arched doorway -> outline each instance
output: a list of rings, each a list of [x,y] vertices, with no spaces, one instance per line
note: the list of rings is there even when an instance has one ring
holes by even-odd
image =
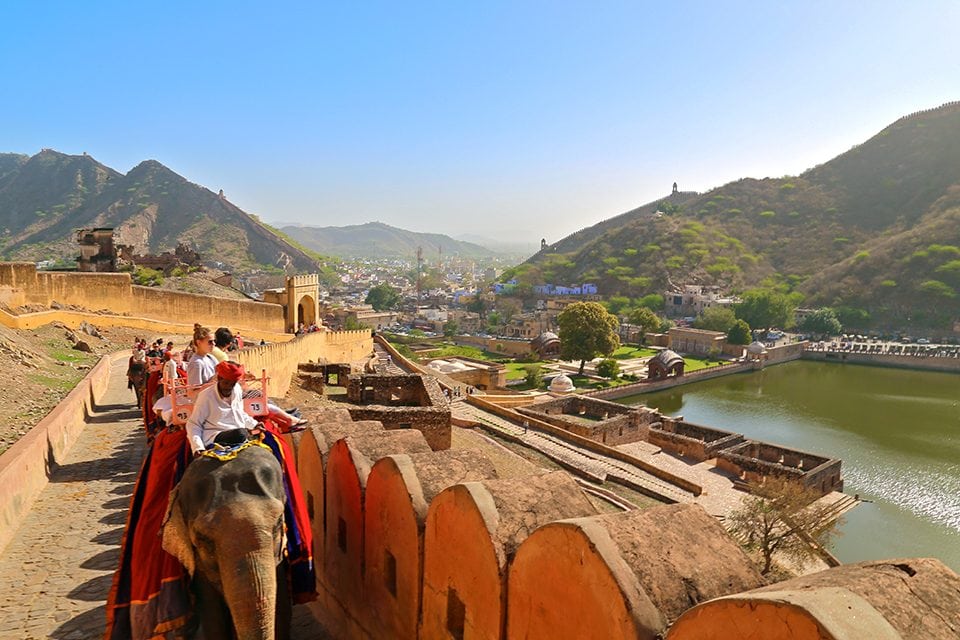
[[[293,326],[298,327],[301,322],[306,329],[317,321],[317,304],[314,298],[308,295],[304,295],[298,300],[297,307],[297,315]]]

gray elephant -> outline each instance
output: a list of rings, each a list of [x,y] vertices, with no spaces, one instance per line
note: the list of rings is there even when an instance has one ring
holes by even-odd
[[[235,459],[224,462],[203,457],[196,459],[188,466],[178,487],[171,495],[170,511],[163,532],[163,547],[182,562],[192,576],[198,616],[205,638],[212,640],[235,637],[241,640],[271,640],[288,637],[291,609],[286,570],[282,555],[284,544],[284,487],[281,467],[272,453],[263,447],[251,446],[240,451]]]

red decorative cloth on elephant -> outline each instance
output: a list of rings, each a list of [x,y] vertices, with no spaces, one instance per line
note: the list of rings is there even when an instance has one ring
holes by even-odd
[[[190,450],[183,429],[169,430],[164,428],[159,431],[143,463],[135,487],[121,549],[120,561],[107,602],[107,627],[105,636],[106,640],[137,640],[179,638],[191,617],[189,577],[184,567],[175,557],[163,550],[159,533],[166,514],[169,494],[180,479],[190,459]]]
[[[142,466],[135,487],[121,549],[120,561],[107,602],[106,640],[164,640],[181,637],[192,625],[190,593],[190,576],[180,561],[163,549],[161,531],[167,511],[169,497],[192,458],[186,432],[179,428],[161,428],[155,432],[155,437]],[[287,535],[285,554],[288,563],[291,598],[295,604],[316,600],[316,580],[313,562],[311,529],[302,491],[289,446],[279,437],[280,431],[270,420],[262,422],[263,433],[256,437],[274,454],[283,471],[285,494],[284,519]]]
[[[315,569],[312,554],[312,532],[303,492],[293,461],[293,453],[287,443],[280,436],[280,429],[268,418],[261,423],[264,428],[264,442],[271,450],[280,463],[283,470],[284,484],[287,498],[284,509],[287,538],[286,554],[288,562],[292,602],[298,604],[312,601],[317,598]]]

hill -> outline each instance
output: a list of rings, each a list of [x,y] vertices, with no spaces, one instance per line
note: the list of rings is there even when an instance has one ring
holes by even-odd
[[[474,243],[455,240],[443,234],[423,233],[401,229],[378,222],[370,222],[366,224],[336,227],[285,226],[280,229],[285,234],[296,237],[306,247],[319,253],[341,257],[384,258],[415,258],[418,246],[422,248],[425,256],[431,260],[441,249],[444,256],[458,255],[467,258],[492,257],[494,252]]]
[[[133,245],[137,253],[162,253],[184,242],[196,249],[208,260],[220,262],[228,269],[238,271],[255,269],[262,265],[272,265],[291,270],[315,270],[318,258],[213,192],[189,181],[154,160],[144,161],[124,175],[98,162],[88,155],[74,156],[47,149],[31,157],[12,154],[0,155],[0,253],[4,259],[36,260],[73,257],[78,255],[73,232],[78,228],[115,227],[119,243]]]
[[[716,284],[734,292],[764,285],[804,294],[806,306],[845,306],[867,311],[880,327],[919,327],[948,330],[960,313],[960,103],[953,103],[902,118],[859,146],[798,176],[738,180],[703,194],[678,193],[571,234],[510,272],[529,282],[597,281],[603,293],[636,296],[667,290],[673,284],[692,283]]]

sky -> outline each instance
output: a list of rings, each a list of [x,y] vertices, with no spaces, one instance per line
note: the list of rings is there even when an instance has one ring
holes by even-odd
[[[577,230],[668,194],[675,180],[681,190],[705,191],[739,178],[793,175],[842,153],[908,113],[960,99],[960,3],[953,1],[640,2],[593,1],[373,2],[98,2],[6,0],[0,4],[0,151],[32,154],[47,146],[72,155],[84,152],[124,173],[144,159],[156,159],[193,182],[224,192],[231,202],[271,223],[340,226],[376,221],[411,230],[487,237],[503,242],[553,242]]]

